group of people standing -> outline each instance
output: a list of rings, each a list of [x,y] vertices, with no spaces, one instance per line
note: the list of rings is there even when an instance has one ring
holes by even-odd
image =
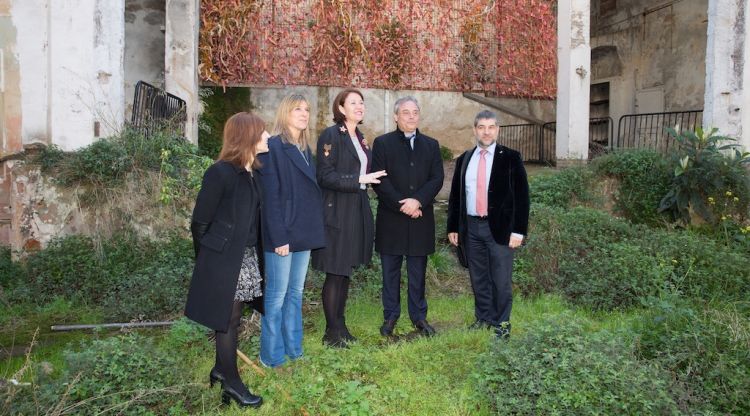
[[[303,356],[302,296],[308,265],[326,274],[321,296],[326,323],[323,343],[333,348],[345,348],[357,339],[346,326],[345,310],[352,272],[358,266],[370,263],[374,244],[382,261],[384,319],[379,333],[391,337],[401,312],[400,297],[401,265],[406,258],[409,316],[416,330],[429,337],[436,331],[428,322],[425,283],[427,256],[435,251],[434,199],[443,185],[444,174],[438,141],[419,132],[420,107],[415,97],[402,97],[393,104],[397,130],[377,137],[371,146],[358,128],[365,116],[364,96],[357,89],[345,89],[335,97],[332,107],[334,125],[324,130],[318,139],[316,157],[311,153],[309,132],[310,108],[305,97],[295,94],[285,97],[278,107],[270,136],[259,116],[244,112],[229,117],[224,128],[222,149],[217,161],[206,171],[193,213],[191,228],[197,258],[185,310],[185,316],[216,331],[216,362],[209,374],[210,384],[221,383],[223,402],[255,407],[262,404],[262,397],[252,394],[240,379],[236,361],[238,327],[246,303],[262,314],[259,362],[266,367],[277,367]],[[478,146],[458,158],[449,201],[448,236],[451,243],[461,247],[462,262],[467,261],[476,300],[474,328],[492,327],[501,338],[509,334],[511,276],[513,251],[522,241],[528,219],[528,188],[520,154],[497,144],[497,117],[491,112],[481,112],[473,124]],[[378,197],[377,225],[373,219],[367,189],[371,185]]]

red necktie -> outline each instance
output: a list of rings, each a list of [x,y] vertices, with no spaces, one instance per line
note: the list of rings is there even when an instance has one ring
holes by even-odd
[[[489,152],[484,149],[480,151],[480,157],[478,165],[476,197],[476,207],[477,215],[481,217],[487,216],[487,201],[486,178],[486,162],[485,155]]]

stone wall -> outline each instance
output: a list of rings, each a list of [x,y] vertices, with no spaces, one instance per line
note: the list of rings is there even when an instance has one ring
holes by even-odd
[[[414,95],[420,103],[421,110],[420,131],[439,140],[442,145],[451,149],[456,155],[473,145],[472,122],[476,114],[487,107],[463,97],[462,93],[426,91],[392,91],[376,89],[362,89],[365,101],[366,113],[364,122],[360,128],[369,140],[394,129],[393,104],[401,96]],[[332,124],[332,101],[343,88],[322,87],[287,87],[283,88],[251,88],[251,103],[256,112],[271,126],[278,105],[284,96],[293,93],[303,94],[310,102],[311,112],[310,129],[314,142],[321,131]],[[540,101],[517,99],[502,99],[502,103],[539,119],[550,121],[554,119],[554,103],[550,101]],[[498,115],[500,124],[517,124],[526,122],[517,118],[495,111]]]

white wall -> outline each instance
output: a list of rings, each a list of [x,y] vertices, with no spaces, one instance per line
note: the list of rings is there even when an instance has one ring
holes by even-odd
[[[54,144],[65,150],[72,150],[88,145],[95,140],[95,123],[99,122],[99,135],[103,137],[114,133],[122,127],[124,113],[123,62],[124,34],[124,0],[14,0],[12,13],[18,34],[17,54],[20,65],[22,101],[22,134],[24,143],[43,142]]]

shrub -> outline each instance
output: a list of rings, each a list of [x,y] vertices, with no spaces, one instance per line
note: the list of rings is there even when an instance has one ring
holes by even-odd
[[[125,264],[122,274],[114,274],[117,278],[117,284],[109,288],[102,304],[105,308],[105,314],[110,318],[123,320],[140,319],[156,319],[181,312],[184,306],[193,266],[192,245],[190,240],[177,237],[173,237],[160,243],[152,242],[146,243],[148,251],[140,251],[141,259],[133,259],[127,263],[109,262],[108,269],[113,269],[120,264]]]
[[[750,327],[746,316],[736,311],[733,307],[725,305],[722,310],[694,305],[670,296],[653,300],[647,319],[642,320],[636,330],[641,335],[637,353],[643,358],[654,361],[672,373],[678,388],[687,390],[686,394],[677,397],[682,407],[690,409],[690,414],[750,414],[750,403],[747,399],[750,394]]]
[[[45,377],[43,372],[36,371],[33,388],[17,392],[14,398],[12,413],[20,412],[60,414],[64,412],[86,415],[112,413],[133,415],[150,414],[186,414],[193,404],[190,398],[199,396],[196,385],[184,383],[186,371],[171,353],[156,348],[151,338],[132,334],[94,341],[82,345],[80,351],[66,350],[65,355],[65,370],[58,379]],[[36,412],[30,410],[36,408]]]
[[[642,235],[636,243],[641,247],[643,253],[655,253],[672,265],[671,285],[681,294],[700,299],[735,300],[747,299],[746,295],[750,287],[750,268],[748,268],[748,257],[741,247],[728,247],[690,231],[677,231],[653,230]]]
[[[46,249],[31,255],[26,261],[28,277],[26,284],[40,302],[48,302],[58,296],[88,305],[105,307],[105,315],[109,318],[126,320],[135,319],[155,319],[179,312],[183,307],[193,264],[191,241],[175,235],[160,241],[152,241],[129,234],[119,234],[101,244],[101,248],[97,250],[91,237],[76,235],[53,240]]]
[[[594,248],[583,256],[564,256],[561,261],[557,284],[559,288],[572,303],[586,306],[596,310],[610,310],[626,308],[639,304],[640,300],[650,296],[658,295],[666,286],[666,282],[671,273],[671,267],[655,257],[644,252],[640,247],[627,243],[609,243]]]
[[[569,210],[541,205],[532,205],[530,219],[530,227],[527,245],[517,253],[519,260],[525,263],[525,279],[515,281],[520,291],[526,295],[558,291],[560,265],[563,259],[586,257],[591,250],[612,243],[628,241],[643,232],[643,227],[634,225],[625,220],[613,217],[605,212],[583,207],[577,207]]]
[[[451,161],[453,158],[453,151],[449,148],[444,146],[440,146],[440,151],[441,157],[443,161]]]
[[[565,208],[571,205],[574,201],[587,202],[594,200],[594,195],[591,191],[594,177],[592,172],[585,167],[563,169],[558,174],[533,176],[529,177],[530,195],[531,203]]]
[[[676,413],[678,409],[668,390],[670,384],[667,375],[655,366],[638,362],[633,353],[618,335],[607,331],[591,332],[584,327],[583,323],[567,313],[546,320],[506,343],[496,342],[487,354],[479,359],[479,384],[498,414],[657,414]]]
[[[671,163],[674,173],[669,191],[663,198],[660,205],[660,210],[671,214],[673,218],[687,224],[692,222],[691,211],[710,224],[716,224],[721,216],[736,215],[743,219],[747,216],[750,199],[750,177],[744,167],[750,163],[750,154],[741,152],[738,144],[732,143],[734,139],[716,135],[717,129],[706,132],[699,128],[695,132],[689,131],[679,133],[671,129],[669,131],[679,145],[678,151],[673,154]],[[723,212],[717,216],[716,198],[728,195],[736,199],[736,205],[731,212]]]
[[[618,178],[618,187],[614,197],[617,211],[632,222],[654,225],[663,223],[665,219],[663,215],[658,212],[660,202],[663,196],[668,192],[671,175],[667,160],[654,150],[648,149],[620,151],[594,159],[592,166],[597,175]]]
[[[199,124],[200,128],[198,141],[201,154],[214,159],[218,156],[222,143],[223,128],[224,124],[229,117],[237,112],[246,111],[250,111],[252,107],[250,100],[250,88],[228,88],[214,87],[212,88],[201,88],[200,94],[204,105],[204,110],[200,117]]]

